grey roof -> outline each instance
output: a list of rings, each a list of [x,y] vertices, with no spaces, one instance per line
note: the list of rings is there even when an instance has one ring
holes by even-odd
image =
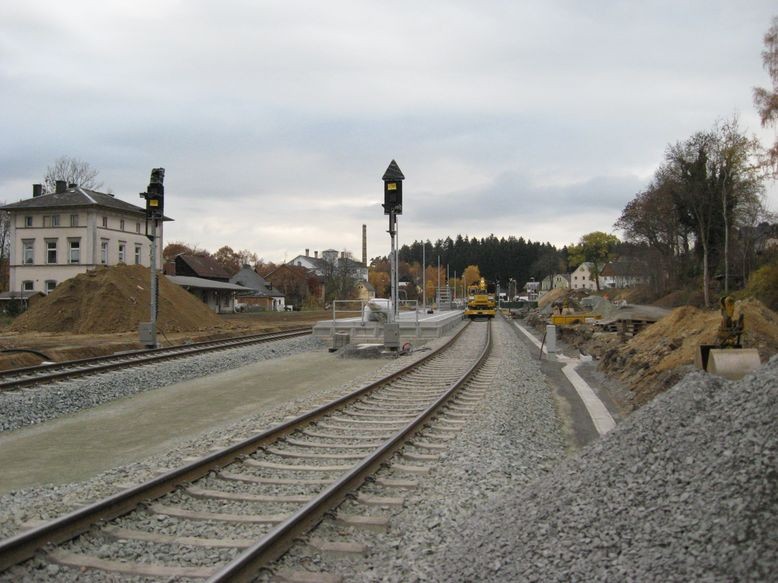
[[[116,198],[112,195],[99,192],[79,187],[72,187],[60,193],[51,193],[23,200],[0,207],[0,209],[9,211],[31,209],[46,209],[65,208],[99,206],[131,213],[145,215],[145,209]],[[171,220],[167,216],[164,220]]]
[[[271,286],[272,285],[248,266],[243,266],[240,271],[230,278],[230,283],[240,285],[249,288],[256,293],[253,294],[256,297],[284,297],[284,294]]]
[[[183,287],[190,287],[194,288],[244,292],[250,294],[253,290],[243,286],[230,283],[217,281],[203,278],[186,276],[175,276],[167,275],[166,277],[172,282]]]
[[[383,174],[382,180],[387,181],[391,181],[404,180],[404,176],[399,167],[394,159],[393,159],[387,168],[384,175]]]

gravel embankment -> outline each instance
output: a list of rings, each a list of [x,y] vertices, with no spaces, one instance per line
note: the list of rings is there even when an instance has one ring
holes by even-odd
[[[319,349],[323,346],[320,340],[308,336],[190,357],[77,379],[62,381],[55,384],[0,393],[0,431],[8,431],[28,425],[42,422],[121,398],[172,384],[226,371],[265,360],[283,357],[311,350]]]
[[[753,375],[733,383],[701,373],[691,373],[676,386],[630,416],[613,431],[530,486],[496,496],[489,504],[461,519],[445,547],[437,547],[434,559],[427,562],[435,567],[434,581],[771,581],[778,568],[778,356]]]

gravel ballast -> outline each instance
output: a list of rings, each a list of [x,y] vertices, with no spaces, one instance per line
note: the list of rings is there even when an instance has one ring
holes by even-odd
[[[349,535],[370,545],[367,556],[358,560],[315,558],[306,565],[344,576],[344,581],[689,581],[769,580],[778,565],[777,475],[778,357],[744,380],[732,383],[697,372],[626,419],[607,435],[571,457],[556,405],[536,358],[505,321],[495,320],[497,366],[487,400],[426,476],[419,478],[420,487],[405,494],[405,506],[391,513],[389,532],[382,534],[360,532]],[[209,432],[167,454],[115,469],[85,483],[15,492],[0,499],[0,537],[11,535],[23,520],[51,518],[71,509],[73,505],[115,492],[118,484],[150,478],[161,467],[172,467],[186,457],[200,455],[241,431],[256,431],[370,381],[364,377]],[[112,580],[108,575],[87,571],[82,573],[36,561],[0,575],[0,581],[24,579],[98,581]],[[424,355],[419,353],[389,362],[372,378]],[[218,525],[208,527],[208,536],[218,536]],[[287,562],[294,567],[294,550]]]
[[[629,417],[613,431],[555,469],[551,475],[515,492],[504,492],[460,522],[458,531],[435,555],[436,581],[765,581],[774,578],[778,562],[778,358],[774,358],[754,374],[734,383],[699,372],[690,374],[677,385]]]

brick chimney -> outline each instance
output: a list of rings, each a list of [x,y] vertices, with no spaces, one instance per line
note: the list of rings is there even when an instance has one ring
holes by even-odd
[[[309,248],[306,248],[305,251],[305,256],[308,257],[309,255]]]
[[[67,182],[63,180],[57,180],[55,183],[55,192],[58,193],[62,193],[66,191],[67,189]]]
[[[318,258],[318,250],[315,250],[314,253],[314,257],[317,258]]]
[[[42,184],[33,184],[33,197],[37,197],[42,195],[43,193],[43,188]]]
[[[364,223],[362,226],[362,264],[367,267],[367,227]]]

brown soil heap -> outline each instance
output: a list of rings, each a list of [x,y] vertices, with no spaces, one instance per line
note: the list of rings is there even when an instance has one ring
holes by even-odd
[[[17,332],[50,332],[84,334],[94,334],[136,331],[140,322],[149,321],[150,307],[150,273],[148,268],[136,265],[119,265],[114,267],[98,268],[65,281],[54,289],[48,296],[37,302],[15,320],[9,330]],[[184,332],[229,327],[203,303],[191,294],[161,275],[159,281],[159,304],[157,324],[160,332]]]
[[[714,344],[722,317],[718,311],[706,311],[690,306],[683,306],[675,309],[667,316],[646,328],[627,342],[607,351],[602,362],[603,369],[616,375],[632,387],[638,404],[645,403],[680,379],[692,367],[699,344]],[[744,322],[745,332],[741,340],[743,346],[758,349],[762,363],[778,352],[778,314],[770,310],[757,300],[749,299],[735,303],[735,319],[741,313],[745,314]]]

